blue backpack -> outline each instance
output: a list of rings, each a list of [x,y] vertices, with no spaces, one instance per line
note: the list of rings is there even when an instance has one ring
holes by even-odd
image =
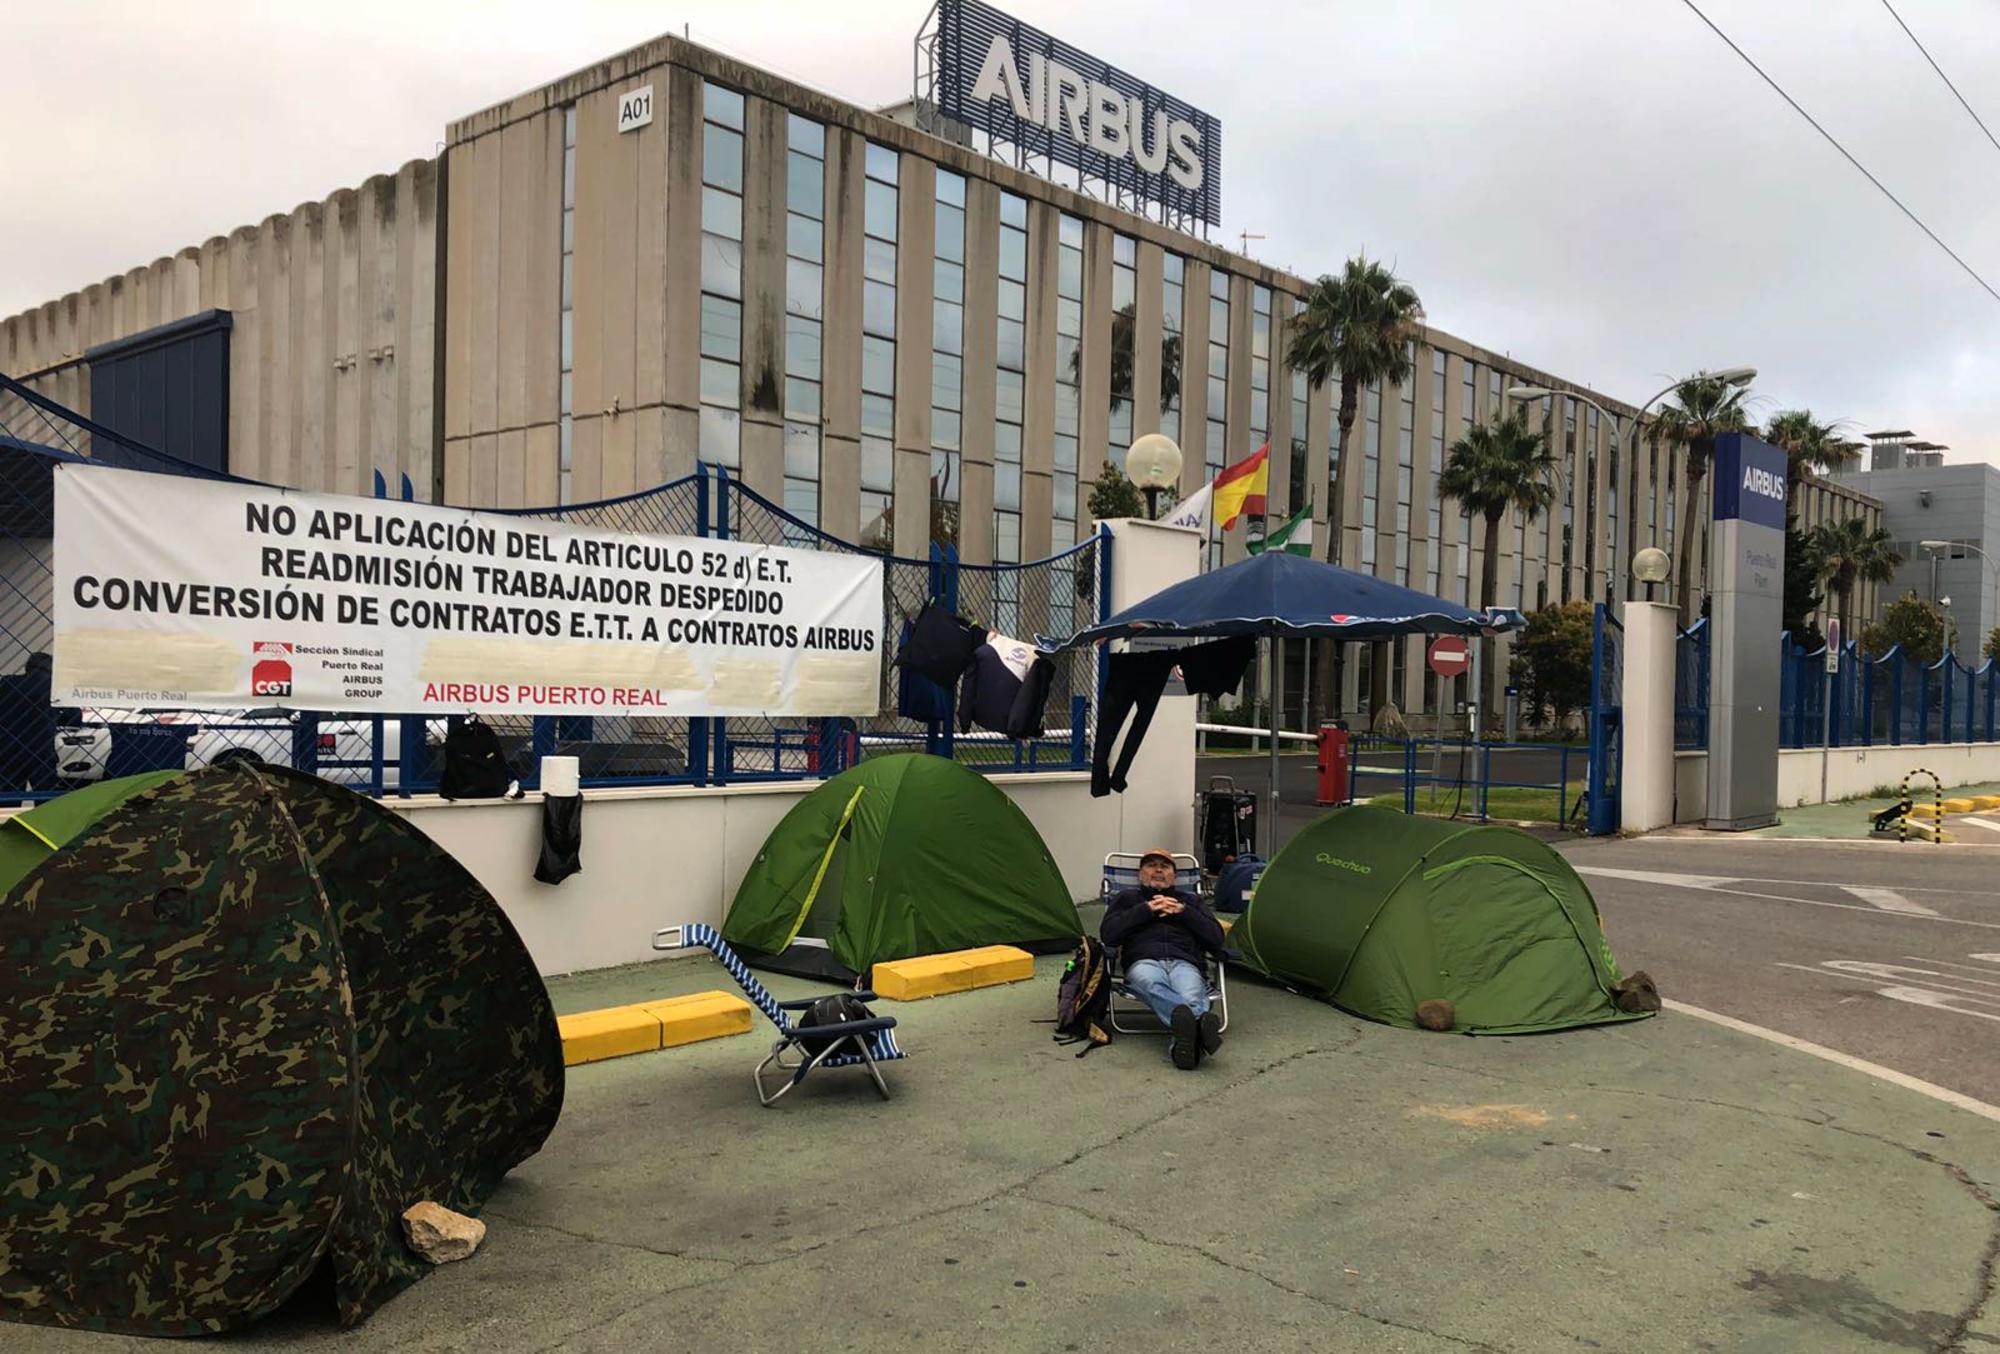
[[[1244,908],[1247,894],[1252,890],[1265,867],[1266,861],[1253,853],[1243,853],[1223,868],[1217,878],[1214,896],[1214,909],[1219,912],[1241,912]]]

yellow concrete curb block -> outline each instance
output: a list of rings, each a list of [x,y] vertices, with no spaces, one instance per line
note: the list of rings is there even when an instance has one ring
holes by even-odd
[[[1949,813],[1963,813],[1972,812],[1975,808],[1974,800],[1967,798],[1949,798],[1942,801],[1942,808]]]
[[[709,1039],[747,1033],[752,1029],[753,1009],[747,1001],[735,995],[719,991],[708,991],[646,1004],[641,1009],[658,1018],[662,1031],[661,1047],[673,1047]]]
[[[877,963],[873,966],[871,988],[882,998],[900,1001],[916,1000],[954,992],[1024,980],[1034,976],[1034,956],[1016,947],[1000,945]]]
[[[1977,812],[2000,810],[2000,795],[1978,795],[1970,797]]]
[[[741,998],[717,990],[680,997],[558,1016],[566,1067],[748,1032],[752,1023],[752,1007]]]

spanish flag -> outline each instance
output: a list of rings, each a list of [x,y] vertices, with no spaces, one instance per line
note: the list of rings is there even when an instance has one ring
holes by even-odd
[[[1269,474],[1269,446],[1268,442],[1252,456],[1222,471],[1213,482],[1215,514],[1222,530],[1227,531],[1245,514],[1261,515],[1265,513]]]

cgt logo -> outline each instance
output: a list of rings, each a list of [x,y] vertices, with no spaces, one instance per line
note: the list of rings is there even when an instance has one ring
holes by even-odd
[[[1766,470],[1745,466],[1743,474],[1742,489],[1750,493],[1782,502],[1786,499],[1786,487],[1783,477]]]
[[[293,644],[284,642],[258,642],[253,645],[253,663],[251,675],[251,689],[253,697],[266,697],[291,696],[293,688],[293,673],[291,659]]]

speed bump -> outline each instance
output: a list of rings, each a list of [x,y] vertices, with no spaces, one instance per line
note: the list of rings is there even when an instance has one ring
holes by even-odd
[[[566,1067],[748,1032],[752,1022],[752,1009],[742,998],[720,991],[708,991],[685,996],[559,1016],[558,1023]]]
[[[1034,976],[1034,956],[1014,946],[998,945],[876,963],[873,967],[871,987],[882,998],[901,1001],[914,1000],[1028,979]]]

